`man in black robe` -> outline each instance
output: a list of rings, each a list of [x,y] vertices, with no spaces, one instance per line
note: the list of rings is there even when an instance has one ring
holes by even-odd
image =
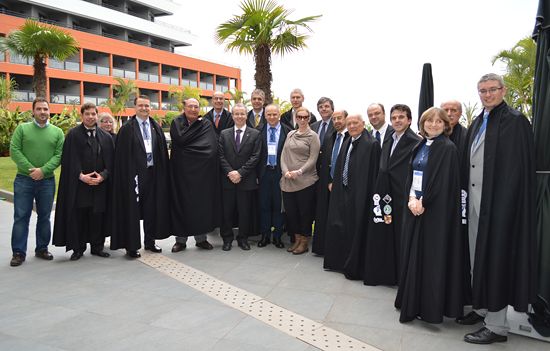
[[[380,159],[380,146],[365,128],[365,124],[361,115],[351,115],[346,118],[346,126],[350,137],[342,146],[336,165],[333,183],[329,186],[332,191],[329,206],[325,245],[324,268],[343,272],[349,280],[362,278],[364,253],[364,240],[369,210],[368,204],[372,198]]]
[[[504,100],[506,89],[501,76],[492,73],[482,76],[477,87],[484,110],[475,120],[467,133],[467,145],[464,157],[463,177],[468,194],[468,234],[470,245],[470,257],[473,270],[472,279],[473,311],[464,317],[457,319],[457,323],[471,325],[484,321],[486,325],[475,332],[465,335],[464,340],[469,343],[486,344],[507,341],[508,325],[506,317],[508,305],[513,306],[516,311],[525,312],[536,295],[537,262],[535,228],[535,173],[533,132],[529,121],[518,111],[508,106]]]
[[[212,103],[213,107],[208,113],[203,116],[203,118],[211,122],[217,135],[219,136],[220,132],[225,129],[232,127],[234,123],[232,117],[231,112],[224,108],[224,104],[225,98],[223,92],[215,91],[212,97]]]
[[[136,258],[141,256],[138,250],[141,248],[140,237],[140,220],[143,219],[145,249],[157,253],[163,251],[155,243],[155,239],[163,239],[170,236],[170,178],[168,152],[165,137],[161,127],[150,116],[150,99],[145,95],[140,95],[134,99],[136,115],[132,117],[121,127],[117,136],[115,151],[113,183],[113,231],[111,237],[111,249],[125,248],[129,257]]]
[[[451,126],[452,130],[449,139],[456,145],[459,155],[459,161],[462,162],[462,158],[464,151],[466,140],[467,129],[460,124],[459,122],[462,115],[462,105],[459,101],[455,100],[449,100],[441,104],[441,108],[446,111],[448,115],[451,122]]]
[[[378,142],[381,149],[385,142],[389,140],[391,136],[392,127],[386,122],[385,117],[385,109],[383,104],[379,103],[373,103],[367,107],[367,113],[369,122],[372,127],[371,134]]]
[[[396,285],[398,281],[400,264],[399,260],[401,251],[403,212],[408,198],[405,186],[408,175],[409,164],[412,150],[421,138],[410,129],[412,118],[411,110],[407,105],[397,104],[392,107],[390,113],[390,119],[393,129],[390,133],[390,137],[384,144],[382,149],[379,172],[373,197],[369,201],[369,227],[366,246],[365,270],[364,281],[366,285]]]
[[[86,103],[81,106],[81,117],[82,123],[70,130],[65,139],[61,162],[61,171],[56,206],[53,240],[53,244],[57,246],[66,246],[66,251],[73,250],[70,260],[79,260],[82,256],[89,242],[91,254],[103,257],[110,257],[108,253],[104,251],[104,238],[109,235],[108,219],[109,211],[110,180],[114,154],[114,145],[111,136],[97,126],[98,116],[97,107],[92,103]]]
[[[325,246],[325,236],[330,196],[329,186],[333,181],[334,171],[339,152],[342,146],[349,136],[346,127],[345,120],[348,114],[345,110],[334,111],[332,115],[333,130],[327,136],[321,150],[318,161],[318,174],[319,178],[318,182],[316,202],[316,211],[314,231],[313,235],[312,252],[320,256],[324,256]]]
[[[194,234],[197,247],[208,250],[214,248],[207,240],[206,233],[210,232],[220,225],[222,215],[219,167],[219,159],[217,149],[217,136],[211,122],[205,119],[199,119],[199,103],[194,97],[184,101],[184,113],[172,121],[170,133],[172,142],[172,149],[170,158],[172,181],[172,232],[176,237],[176,242],[172,248],[172,252],[179,252],[186,248],[187,237]]]

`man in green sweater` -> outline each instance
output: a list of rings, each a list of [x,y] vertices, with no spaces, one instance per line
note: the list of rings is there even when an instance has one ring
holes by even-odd
[[[18,171],[14,183],[14,221],[11,240],[13,256],[10,263],[11,266],[19,266],[25,261],[29,228],[29,222],[33,207],[33,201],[36,201],[37,222],[36,229],[36,241],[35,256],[47,260],[52,260],[53,256],[48,250],[51,234],[50,214],[52,209],[55,190],[54,170],[60,165],[64,136],[61,129],[49,123],[50,112],[48,103],[43,97],[34,99],[32,106],[34,121],[21,124],[16,128],[10,144],[10,153],[12,160],[16,163]]]

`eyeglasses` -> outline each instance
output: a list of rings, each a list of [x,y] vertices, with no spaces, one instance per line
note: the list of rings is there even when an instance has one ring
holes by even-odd
[[[309,115],[296,115],[296,119],[303,120],[309,119]]]
[[[497,92],[497,91],[502,89],[503,87],[495,87],[488,89],[484,89],[478,90],[479,95],[484,95],[488,93],[493,94]]]

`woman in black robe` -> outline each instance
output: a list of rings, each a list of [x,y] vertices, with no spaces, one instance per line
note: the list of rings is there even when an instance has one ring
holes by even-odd
[[[403,238],[403,245],[401,261],[401,273],[395,307],[401,309],[400,322],[407,322],[417,318],[430,323],[441,323],[444,316],[454,318],[461,316],[469,295],[469,265],[467,257],[467,241],[461,225],[461,208],[458,153],[454,144],[447,137],[450,130],[450,122],[445,110],[433,107],[424,112],[420,120],[420,133],[424,138],[413,151],[406,188],[409,192],[408,210],[404,213]]]

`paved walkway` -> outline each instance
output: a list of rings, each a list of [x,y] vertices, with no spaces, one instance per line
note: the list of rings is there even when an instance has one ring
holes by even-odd
[[[394,351],[401,350],[514,350],[531,351],[548,349],[549,345],[543,342],[512,334],[507,343],[488,346],[469,345],[461,341],[464,334],[477,328],[459,326],[449,319],[440,325],[430,325],[419,321],[403,324],[398,323],[398,313],[393,307],[396,290],[388,287],[368,287],[359,282],[346,280],[341,274],[322,271],[322,259],[311,254],[294,256],[271,245],[261,249],[254,246],[247,253],[235,246],[231,252],[222,252],[220,237],[208,236],[215,248],[212,252],[195,248],[191,239],[187,250],[176,254],[169,252],[174,240],[170,239],[157,242],[164,250],[156,263],[146,260],[154,257],[145,255],[141,261],[127,259],[122,251],[115,251],[110,258],[104,259],[86,254],[80,261],[72,262],[63,248],[50,248],[55,257],[54,261],[48,262],[33,258],[34,232],[30,235],[28,260],[20,267],[9,267],[13,205],[0,200],[0,350],[157,350],[283,351],[342,350],[351,348],[307,343],[287,330],[288,326],[277,326],[258,316],[256,311],[248,312],[223,302],[204,289],[202,285],[176,276],[179,269],[196,272],[210,283],[237,288],[265,304],[291,313],[293,317],[321,325],[317,333],[338,331],[375,349]],[[30,228],[34,228],[35,218],[34,213]],[[172,271],[166,268],[169,262]]]

